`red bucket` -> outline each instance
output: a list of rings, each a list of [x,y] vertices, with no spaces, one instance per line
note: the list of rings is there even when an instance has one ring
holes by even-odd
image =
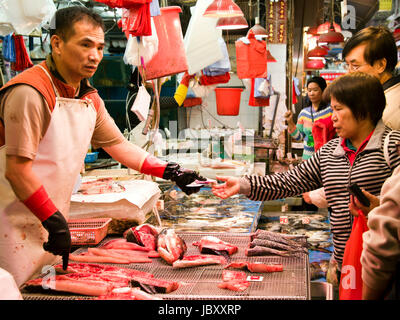
[[[244,90],[241,88],[219,87],[221,88],[215,88],[216,96],[217,114],[225,116],[237,116],[239,113],[240,102],[241,92]]]

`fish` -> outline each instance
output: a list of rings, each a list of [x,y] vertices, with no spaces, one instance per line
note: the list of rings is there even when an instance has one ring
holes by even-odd
[[[227,262],[226,258],[222,256],[211,255],[207,255],[204,254],[200,255],[194,255],[186,256],[181,259],[177,260],[173,262],[172,267],[177,269],[179,268],[183,268],[199,266],[215,264],[226,264]]]
[[[265,264],[261,262],[254,262],[240,261],[236,261],[224,267],[227,268],[232,267],[230,268],[246,269],[250,271],[251,272],[263,273],[276,272],[282,272],[283,270],[283,265],[281,264]]]
[[[251,256],[270,255],[289,256],[291,255],[291,252],[287,251],[278,250],[266,247],[260,246],[253,246],[255,247],[245,249],[245,255],[247,256]]]
[[[57,291],[67,292],[72,293],[83,295],[92,296],[98,296],[105,295],[113,289],[113,284],[109,283],[105,281],[97,280],[77,280],[68,278],[62,275],[52,277],[51,281],[43,282],[42,278],[35,279],[25,282],[25,287],[24,289],[29,291],[33,288],[39,288],[43,289],[43,285],[45,285],[50,289]]]
[[[88,248],[88,253],[96,256],[113,257],[119,259],[125,259],[129,261],[129,263],[147,263],[152,262],[152,260],[148,258],[148,254],[146,252],[144,257],[144,255],[128,253],[121,253],[112,249],[89,248]]]
[[[235,280],[233,281],[224,281],[218,284],[218,288],[231,290],[232,291],[238,291],[240,292],[245,290],[249,287],[250,283],[249,282],[244,280],[240,281],[235,281]]]
[[[262,239],[255,238],[254,240],[249,243],[250,248],[257,246],[261,246],[275,249],[284,250],[291,252],[301,252],[308,253],[308,252],[307,248],[296,246],[295,247],[278,242]]]
[[[109,293],[108,294],[99,296],[93,299],[94,300],[162,300],[162,298],[157,297],[144,291],[139,288],[123,287],[125,288],[118,288],[114,289]]]
[[[280,233],[272,232],[264,230],[258,229],[255,233],[251,234],[250,237],[251,241],[255,239],[255,238],[269,240],[276,242],[278,242],[289,246],[296,247],[301,247],[306,245],[299,242],[298,241],[302,238],[301,236],[287,235]]]
[[[123,237],[129,242],[135,243],[139,245],[150,249],[151,250],[156,250],[157,244],[157,237],[160,231],[155,227],[149,224],[143,224],[138,226],[130,228],[123,233]]]
[[[199,246],[198,247],[201,253],[212,253],[221,254],[221,252],[225,252],[230,255],[234,254],[238,251],[238,247],[222,240],[214,236],[204,236],[198,241],[191,243],[195,246]]]
[[[246,280],[247,276],[245,272],[241,271],[223,270],[222,273],[222,277],[223,281],[244,280]]]
[[[164,259],[168,264],[172,265],[176,260],[181,259],[184,255],[187,249],[186,243],[181,237],[176,234],[174,229],[170,228],[164,228],[159,234],[157,240],[157,251],[162,259]]]
[[[311,280],[320,279],[318,278],[326,277],[329,266],[329,260],[323,260],[319,261],[316,261],[312,262],[309,264],[310,272],[310,276]]]
[[[69,256],[69,260],[78,262],[95,263],[106,263],[125,264],[129,264],[130,260],[126,258],[120,258],[108,256],[101,256],[90,254],[86,252],[85,253],[77,254],[70,254]]]
[[[179,283],[175,281],[172,281],[154,278],[155,277],[149,277],[133,276],[130,282],[132,286],[139,287],[145,291],[145,292],[153,294],[158,293],[169,293],[174,291],[178,289],[179,287]]]
[[[151,251],[151,249],[137,244],[135,243],[129,242],[125,239],[112,239],[105,244],[101,246],[101,248],[108,249],[123,249],[127,250],[146,251]]]

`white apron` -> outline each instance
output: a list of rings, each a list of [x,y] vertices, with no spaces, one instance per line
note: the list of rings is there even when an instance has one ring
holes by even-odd
[[[60,97],[49,74],[43,67],[39,66],[44,70],[52,83],[56,96],[56,102],[46,134],[40,142],[36,157],[33,161],[32,169],[41,181],[50,198],[61,213],[68,220],[71,194],[77,177],[81,168],[95,127],[96,117],[96,111],[91,100],[84,100],[64,98]],[[57,257],[43,250],[43,243],[47,241],[48,233],[42,226],[40,221],[15,195],[9,183],[5,178],[6,154],[5,145],[0,150],[0,267],[11,273],[19,286],[36,274],[41,273],[44,266],[54,264]]]

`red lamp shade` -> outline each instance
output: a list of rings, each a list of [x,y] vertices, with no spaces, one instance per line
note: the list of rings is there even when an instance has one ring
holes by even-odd
[[[321,35],[322,34],[329,32],[331,28],[331,22],[329,21],[326,22],[318,26],[317,30],[317,34]],[[335,32],[341,32],[341,28],[340,25],[334,22],[333,23],[333,28]]]
[[[309,69],[318,70],[324,68],[325,64],[324,63],[321,59],[315,59],[311,60],[308,60],[306,63],[305,69]]]
[[[328,50],[320,46],[318,46],[308,52],[307,57],[322,57],[327,55],[328,54]]]
[[[216,27],[217,29],[228,30],[240,29],[247,28],[248,24],[246,20],[243,16],[238,16],[236,17],[227,17],[219,18]]]
[[[241,11],[240,7],[231,0],[214,0],[207,8],[203,15],[205,17],[227,17],[244,16],[243,12]]]
[[[314,27],[310,27],[307,32],[307,34],[314,35],[318,35],[318,31],[317,33],[318,28],[315,26]]]
[[[342,33],[338,32],[336,32],[332,29],[329,29],[331,30],[327,33],[321,34],[318,41],[322,43],[337,43],[342,42],[344,41],[344,37]]]
[[[248,30],[247,37],[251,29],[255,36],[256,35],[264,37],[268,37],[266,29],[262,27],[259,23],[259,17],[255,17],[255,23],[253,27]]]

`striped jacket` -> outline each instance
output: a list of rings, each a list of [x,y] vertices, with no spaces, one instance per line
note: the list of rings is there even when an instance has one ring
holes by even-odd
[[[392,130],[380,120],[364,150],[357,155],[353,164],[351,166],[341,143],[343,138],[336,138],[330,141],[320,149],[308,160],[302,162],[290,171],[264,176],[246,176],[241,179],[241,184],[247,184],[250,191],[245,193],[251,200],[267,200],[280,199],[291,196],[295,196],[324,186],[328,203],[332,210],[330,219],[334,248],[334,256],[338,262],[342,262],[345,246],[351,232],[353,219],[348,207],[350,200],[350,195],[347,189],[347,184],[355,182],[362,188],[375,195],[379,195],[382,186],[385,180],[390,177],[393,171],[400,163],[400,156],[396,151],[396,142],[400,140],[400,131],[392,131],[388,146],[390,167],[386,161],[383,150],[385,136]],[[247,188],[241,186],[241,191]]]

